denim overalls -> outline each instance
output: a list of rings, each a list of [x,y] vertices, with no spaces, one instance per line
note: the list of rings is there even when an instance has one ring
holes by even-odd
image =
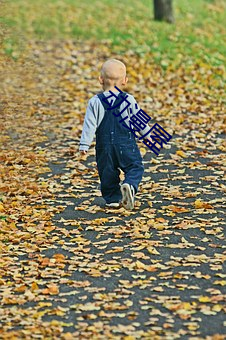
[[[103,93],[97,95],[105,110],[104,117],[96,131],[96,156],[97,166],[101,184],[101,192],[103,197],[107,203],[119,202],[122,197],[119,184],[120,182],[119,174],[120,174],[119,168],[124,172],[125,176],[123,183],[127,183],[133,186],[136,193],[144,171],[144,169],[140,152],[137,146],[135,138],[132,132],[131,132],[120,123],[121,116],[117,117],[112,113],[119,114],[120,110],[120,106],[113,110],[109,110],[109,105],[102,101],[105,97]],[[120,96],[124,97],[127,93],[120,93],[114,103],[114,107],[121,102]]]

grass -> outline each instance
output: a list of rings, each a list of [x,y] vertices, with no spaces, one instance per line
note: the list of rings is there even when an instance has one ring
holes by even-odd
[[[153,15],[152,0],[127,0],[117,3],[112,0],[85,0],[81,1],[75,0],[8,0],[1,13],[0,24],[7,26],[10,31],[10,38],[4,38],[4,48],[6,53],[13,55],[15,47],[10,41],[15,41],[22,35],[27,38],[44,39],[57,38],[61,39],[70,38],[84,40],[95,40],[100,41],[108,39],[111,43],[113,51],[119,52],[132,49],[141,54],[149,51],[153,53],[155,59],[163,63],[172,60],[181,60],[183,55],[184,60],[205,58],[207,62],[217,66],[223,64],[226,53],[225,40],[226,4],[224,0],[174,0],[174,8],[176,21],[174,25],[162,22],[154,22]]]

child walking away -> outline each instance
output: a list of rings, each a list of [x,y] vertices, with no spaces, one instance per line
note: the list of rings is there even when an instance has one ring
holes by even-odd
[[[129,210],[134,209],[134,197],[138,190],[138,187],[143,175],[144,169],[141,155],[136,143],[135,136],[138,137],[127,121],[140,110],[133,96],[127,93],[120,91],[127,84],[128,79],[126,76],[126,67],[121,61],[114,59],[109,59],[102,66],[99,81],[103,88],[103,92],[94,96],[89,100],[84,122],[79,149],[82,154],[86,154],[96,133],[96,157],[97,165],[101,186],[100,186],[102,195],[106,202],[106,207],[117,208],[121,206]],[[125,178],[121,186],[120,184],[120,168],[124,173]],[[147,127],[141,131],[144,136],[150,128],[147,124]],[[146,137],[151,139],[149,135]],[[117,90],[115,86],[120,90]]]

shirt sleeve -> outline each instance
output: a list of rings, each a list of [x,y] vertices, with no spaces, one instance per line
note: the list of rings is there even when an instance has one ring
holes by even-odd
[[[94,138],[97,127],[97,116],[95,115],[93,105],[91,100],[89,100],[84,121],[82,133],[80,141],[79,150],[80,151],[87,151],[89,148]]]

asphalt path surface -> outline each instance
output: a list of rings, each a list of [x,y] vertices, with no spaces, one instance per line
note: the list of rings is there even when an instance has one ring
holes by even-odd
[[[130,335],[137,339],[212,339],[225,338],[225,316],[224,312],[225,302],[225,270],[223,262],[225,256],[224,225],[223,174],[219,161],[222,153],[218,150],[209,150],[204,145],[197,149],[192,147],[185,158],[176,155],[177,148],[173,144],[162,150],[158,158],[149,149],[144,157],[145,172],[136,201],[134,212],[123,210],[109,210],[104,207],[104,200],[101,198],[93,148],[88,157],[78,162],[78,156],[70,150],[77,147],[75,141],[69,140],[59,143],[56,136],[51,136],[51,140],[39,147],[54,150],[55,157],[49,164],[51,171],[42,178],[53,178],[59,186],[55,202],[64,206],[64,210],[54,216],[54,224],[61,228],[73,231],[78,228],[83,241],[72,244],[66,234],[62,234],[63,245],[53,247],[43,252],[49,258],[58,253],[63,253],[69,260],[67,269],[68,279],[88,283],[83,287],[76,287],[77,294],[66,297],[63,307],[70,308],[65,321],[71,324],[65,329],[73,333],[75,338],[111,338],[120,339]],[[60,292],[70,292],[68,285],[60,283]],[[207,203],[200,208],[196,199]],[[84,242],[84,246],[89,248],[86,252],[80,242]],[[183,136],[174,136],[174,139],[186,138]],[[43,320],[50,320],[52,316],[46,316]],[[58,302],[53,300],[53,304],[57,306]],[[219,139],[225,138],[219,135]]]

